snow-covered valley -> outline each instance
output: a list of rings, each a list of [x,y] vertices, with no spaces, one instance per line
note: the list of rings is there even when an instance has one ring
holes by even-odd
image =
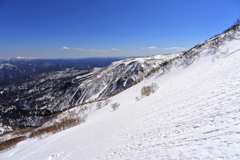
[[[29,139],[20,143],[15,147],[9,150],[0,152],[0,159],[7,160],[76,160],[121,160],[125,159],[146,160],[177,160],[181,159],[185,160],[190,159],[240,159],[240,62],[240,29],[239,25],[235,34],[227,32],[235,38],[222,41],[220,45],[213,47],[209,46],[209,41],[199,48],[191,50],[187,53],[195,54],[199,54],[200,58],[190,65],[186,67],[174,67],[166,74],[156,73],[130,88],[110,98],[110,103],[101,109],[91,112],[85,122],[73,128],[42,138]],[[156,91],[149,96],[141,96],[141,90],[144,86],[148,86],[154,83],[158,86]],[[119,108],[114,111],[112,109],[112,104],[120,104]]]

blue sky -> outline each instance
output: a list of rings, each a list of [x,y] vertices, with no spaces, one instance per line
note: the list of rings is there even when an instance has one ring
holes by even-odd
[[[169,52],[185,48],[189,48],[198,43],[203,41],[211,36],[223,31],[235,22],[240,16],[240,0],[0,0],[0,57],[5,58],[21,56],[22,57],[53,58],[71,58],[103,56],[131,56],[146,55]]]

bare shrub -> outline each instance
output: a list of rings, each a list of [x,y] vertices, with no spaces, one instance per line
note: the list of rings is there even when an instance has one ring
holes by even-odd
[[[51,134],[56,133],[62,130],[66,130],[65,129],[73,127],[81,123],[85,122],[85,121],[87,117],[88,116],[84,116],[80,118],[64,118],[61,122],[57,122],[53,124],[53,125],[38,129],[32,132],[29,137],[32,138],[42,136],[40,135]]]
[[[151,92],[151,87],[149,86],[144,86],[141,90],[141,95],[144,96],[149,96],[150,95],[152,91]]]
[[[16,144],[28,138],[33,138],[40,137],[47,134],[53,134],[61,131],[75,126],[86,121],[87,117],[87,114],[83,114],[79,117],[64,118],[59,122],[55,122],[54,124],[43,127],[37,128],[36,129],[32,128],[21,129],[17,131],[12,134],[13,138],[6,140],[2,140],[4,141],[0,142],[0,151],[14,147]]]
[[[96,103],[96,109],[98,110],[102,108],[103,107],[103,103],[100,101]]]
[[[112,101],[109,99],[107,99],[103,101],[103,105],[106,106]]]
[[[11,135],[16,136],[24,135],[33,131],[35,129],[31,128],[25,128],[23,129],[19,129],[12,133],[14,134]]]
[[[115,103],[111,105],[112,111],[117,111],[115,110],[119,109],[120,104],[119,103]]]
[[[152,84],[148,86],[144,86],[141,90],[141,95],[144,96],[148,96],[153,93],[158,89],[158,87],[156,83],[152,83]]]
[[[135,101],[140,101],[142,99],[139,97],[134,98],[137,100]]]
[[[20,137],[16,137],[5,141],[0,143],[0,151],[12,148],[13,147],[18,143],[26,139],[26,137],[24,136],[18,136]]]

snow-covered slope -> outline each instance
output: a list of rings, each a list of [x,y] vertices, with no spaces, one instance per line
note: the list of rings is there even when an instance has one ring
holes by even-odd
[[[13,130],[20,128],[31,127],[38,127],[57,114],[76,106],[94,101],[102,100],[110,97],[136,84],[159,69],[163,63],[173,58],[178,55],[166,55],[164,56],[157,56],[138,58],[131,58],[115,62],[107,67],[90,71],[71,69],[43,74],[31,81],[28,81],[20,85],[13,85],[0,89],[0,128],[2,123],[4,127],[9,126],[13,128]],[[1,136],[1,129],[0,134]]]
[[[231,31],[218,36],[218,41],[214,38],[201,45],[190,50],[174,60],[169,61],[172,64],[192,64],[187,67],[173,67],[169,73],[163,75],[159,72],[128,89],[112,97],[109,104],[101,109],[89,114],[87,121],[80,125],[48,137],[41,139],[31,139],[21,142],[13,149],[0,153],[0,159],[4,159],[13,160],[17,159],[26,160],[32,159],[41,160],[90,160],[94,159],[103,160],[134,159],[141,160],[152,159],[150,160],[194,159],[240,159],[240,94],[240,27],[233,32]],[[141,89],[145,86],[150,85],[155,82],[158,86],[158,90],[149,96],[141,96]],[[120,104],[119,109],[113,112],[111,104]]]

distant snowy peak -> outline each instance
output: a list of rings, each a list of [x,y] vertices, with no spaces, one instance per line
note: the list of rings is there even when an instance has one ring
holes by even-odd
[[[119,65],[119,64],[123,64],[128,65],[130,63],[135,62],[140,63],[144,63],[152,61],[157,61],[158,63],[161,62],[169,60],[173,58],[174,58],[180,54],[181,53],[177,53],[175,54],[166,54],[158,55],[143,57],[132,58],[128,58],[123,60],[117,61],[112,63],[112,66]]]
[[[0,64],[0,70],[4,69],[9,70],[16,69],[18,68],[14,65],[7,63],[2,63],[4,64]]]
[[[11,58],[8,60],[14,60],[12,61],[17,60],[35,60],[40,59],[42,58],[32,57],[28,57],[18,56],[16,57]]]

